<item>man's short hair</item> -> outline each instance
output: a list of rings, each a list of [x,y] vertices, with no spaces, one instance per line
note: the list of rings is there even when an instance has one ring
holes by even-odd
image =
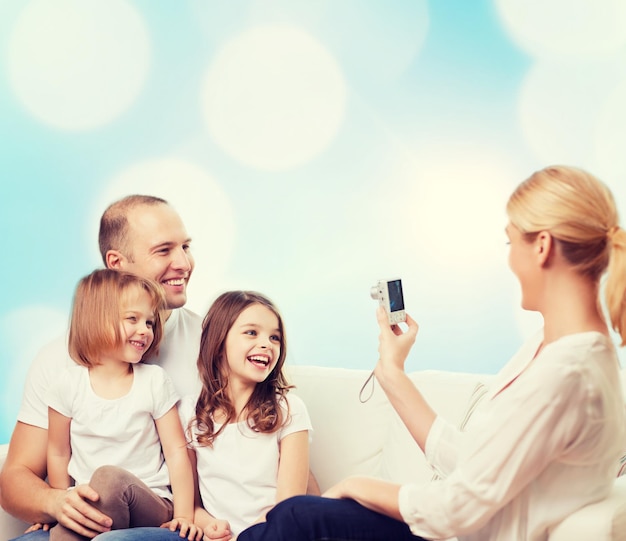
[[[150,206],[164,204],[168,204],[167,200],[154,196],[133,194],[125,197],[112,203],[104,212],[101,218],[99,232],[99,245],[101,256],[106,267],[106,255],[109,250],[116,250],[122,252],[132,263],[133,255],[129,247],[128,236],[128,213],[135,208],[143,205]]]

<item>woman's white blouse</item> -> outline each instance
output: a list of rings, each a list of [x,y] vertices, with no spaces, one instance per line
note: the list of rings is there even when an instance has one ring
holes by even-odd
[[[414,534],[429,539],[444,539],[457,536],[460,541],[537,541],[547,539],[551,527],[579,508],[607,496],[615,477],[626,439],[626,421],[619,374],[619,363],[611,340],[596,331],[566,336],[549,344],[532,360],[543,338],[541,333],[526,344],[499,374],[471,417],[463,432],[437,417],[426,442],[426,458],[443,479],[426,485],[403,484],[399,497],[400,512]]]

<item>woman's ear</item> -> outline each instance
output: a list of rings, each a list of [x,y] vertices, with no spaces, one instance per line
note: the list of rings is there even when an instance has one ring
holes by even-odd
[[[552,254],[554,250],[554,243],[553,238],[549,232],[545,231],[540,231],[535,240],[535,247],[536,253],[539,263],[543,266],[547,265]]]

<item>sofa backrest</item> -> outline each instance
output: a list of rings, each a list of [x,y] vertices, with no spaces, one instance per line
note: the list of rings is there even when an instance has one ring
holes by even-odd
[[[304,400],[313,424],[311,451],[311,469],[323,491],[345,476],[356,474],[377,474],[380,470],[381,458],[391,412],[391,408],[384,394],[377,384],[370,399],[362,404],[359,399],[359,390],[369,376],[369,372],[365,370],[303,366],[293,366],[288,369],[288,378],[297,386],[292,392]]]
[[[437,414],[449,421],[461,426],[475,392],[479,392],[489,380],[491,376],[465,373],[429,370],[413,372],[408,375]],[[422,452],[396,413],[391,407],[390,422],[381,460],[380,477],[398,483],[414,482],[421,483],[432,479],[433,473]]]
[[[408,432],[389,403],[378,383],[369,382],[362,394],[363,398],[372,395],[364,404],[359,400],[360,390],[371,372],[366,370],[305,366],[290,366],[288,370],[289,379],[297,386],[292,392],[302,398],[307,406],[313,425],[311,452],[311,468],[323,491],[348,475],[359,474],[372,475],[398,482],[407,480],[424,481],[430,479],[432,474],[423,457],[421,451]],[[477,383],[488,376],[437,371],[420,371],[410,374],[411,379],[417,384],[433,407],[446,418],[460,423]]]

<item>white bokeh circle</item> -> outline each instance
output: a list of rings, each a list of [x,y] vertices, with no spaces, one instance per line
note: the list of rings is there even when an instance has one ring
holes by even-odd
[[[343,75],[332,55],[318,42],[302,29],[286,25],[257,27],[235,36],[221,48],[213,60],[205,80],[201,97],[205,120],[211,137],[228,155],[249,166],[270,171],[284,170],[306,163],[324,150],[338,133],[345,117],[347,90]]]
[[[624,76],[625,69],[617,57],[607,57],[601,60],[552,61],[542,60],[535,63],[526,75],[521,87],[518,99],[518,117],[526,140],[537,156],[547,164],[560,162],[587,166],[594,163],[595,132],[602,106],[613,89]]]
[[[428,36],[430,24],[428,0],[412,0],[408,2],[381,2],[377,0],[343,0],[339,2],[331,2],[324,5],[325,9],[318,27],[320,33],[328,40],[329,46],[339,57],[349,79],[357,82],[360,92],[367,92],[382,85],[394,83],[407,72],[421,50]],[[319,1],[311,3],[319,6]]]
[[[179,213],[192,240],[191,248],[195,261],[195,269],[190,281],[187,307],[199,313],[204,313],[216,292],[220,290],[225,280],[225,271],[230,265],[235,239],[235,221],[230,200],[217,181],[207,172],[195,164],[179,159],[172,158],[142,162],[129,167],[110,180],[96,201],[88,240],[90,245],[96,245],[99,217],[108,205],[119,198],[132,194],[143,194],[161,197],[168,201]]]
[[[102,2],[95,0],[35,0],[27,5],[17,20],[8,44],[8,76],[14,92],[21,103],[36,118],[59,129],[73,131],[94,129],[112,121],[131,105],[143,87],[149,69],[151,54],[150,39],[143,19],[134,6],[125,0],[109,0]]]
[[[403,199],[404,208],[396,210],[407,223],[405,243],[415,250],[418,268],[430,268],[438,274],[450,272],[465,283],[485,276],[485,271],[502,268],[506,263],[506,238],[504,232],[506,221],[505,205],[515,183],[522,180],[514,171],[512,165],[494,155],[487,149],[477,147],[449,145],[448,146],[424,148],[418,163],[407,169],[414,174],[413,188]]]
[[[397,210],[397,214],[404,217],[407,227],[396,232],[395,240],[413,258],[411,275],[419,277],[421,293],[420,302],[432,312],[423,318],[431,317],[435,314],[447,321],[462,325],[460,333],[475,324],[476,314],[485,309],[499,311],[510,310],[520,336],[527,337],[539,328],[537,314],[527,312],[521,309],[519,283],[510,270],[508,262],[509,250],[505,228],[507,224],[506,205],[510,194],[532,171],[505,154],[499,155],[492,149],[478,144],[451,144],[422,147],[415,155],[416,163],[406,165],[404,174],[413,176],[413,188],[406,193],[404,207]],[[446,305],[453,313],[446,314]]]
[[[618,0],[495,0],[496,8],[512,39],[527,51],[536,56],[574,55],[600,53],[615,51],[626,45],[626,2]]]

